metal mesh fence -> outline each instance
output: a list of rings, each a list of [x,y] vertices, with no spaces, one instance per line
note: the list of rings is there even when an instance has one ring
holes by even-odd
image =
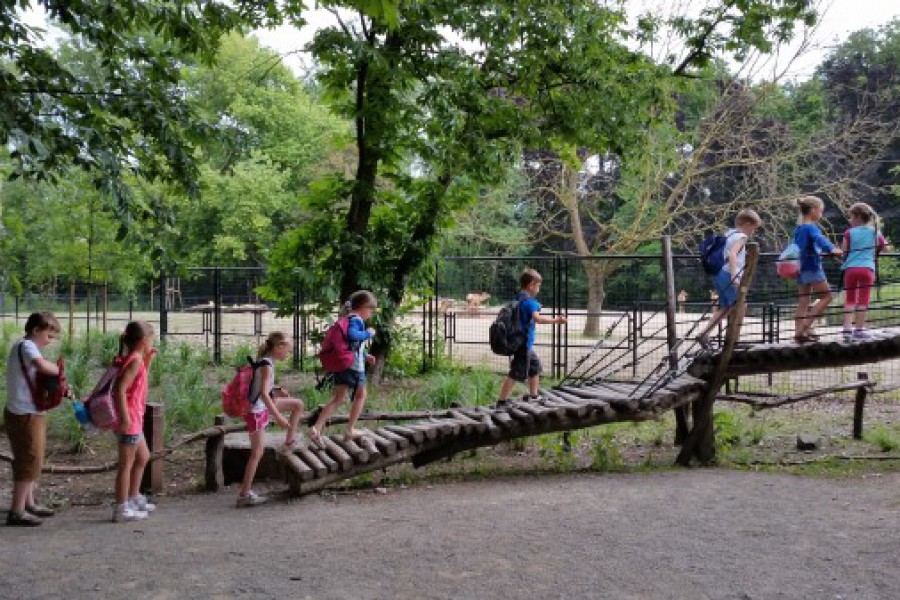
[[[668,356],[663,263],[659,255],[620,255],[585,258],[547,257],[448,257],[439,260],[433,298],[423,300],[422,306],[399,317],[408,352],[419,352],[424,367],[439,356],[456,363],[505,373],[509,360],[490,352],[487,332],[501,305],[514,299],[522,270],[529,266],[543,274],[543,284],[538,298],[545,316],[566,315],[567,325],[537,325],[536,348],[547,376],[559,378],[592,371],[614,379],[639,380],[665,369]],[[130,319],[143,319],[154,325],[161,339],[207,347],[217,362],[239,347],[256,347],[271,331],[284,331],[294,339],[294,365],[312,367],[320,333],[335,316],[317,316],[303,301],[303,290],[297,289],[294,303],[281,307],[260,298],[257,291],[265,276],[264,270],[256,268],[196,268],[175,277],[164,276],[126,293],[101,285],[62,284],[52,291],[18,296],[0,295],[0,319],[22,326],[31,311],[52,310],[65,328],[80,334],[121,330]],[[793,338],[798,292],[796,283],[776,277],[774,254],[762,254],[751,290],[741,344],[785,343]],[[694,340],[714,309],[716,302],[709,277],[703,272],[697,255],[673,256],[677,300],[676,329],[681,355],[694,351]],[[804,371],[744,378],[738,383],[742,388],[769,391],[801,391],[852,380],[863,371],[880,384],[900,382],[900,361],[891,360],[852,368]],[[877,285],[872,289],[868,323],[874,329],[900,327],[900,253],[880,256]],[[825,258],[825,270],[835,295],[816,327],[823,340],[842,340],[843,302],[840,262]],[[714,341],[724,335],[724,323],[712,335]]]

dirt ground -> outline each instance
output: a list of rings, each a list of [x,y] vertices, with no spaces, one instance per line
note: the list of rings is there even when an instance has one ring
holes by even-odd
[[[281,499],[252,510],[233,509],[233,492],[163,499],[152,519],[138,524],[110,524],[108,507],[72,507],[37,530],[0,528],[0,598],[479,598],[652,598],[717,599],[823,598],[883,599],[900,597],[897,514],[900,507],[900,474],[840,480],[707,469],[637,474],[582,474],[460,483],[288,501]]]

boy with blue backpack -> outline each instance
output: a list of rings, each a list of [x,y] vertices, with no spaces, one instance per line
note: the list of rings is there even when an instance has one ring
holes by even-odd
[[[715,289],[718,294],[718,305],[709,323],[698,336],[697,340],[703,348],[708,348],[710,332],[727,316],[737,301],[737,290],[743,274],[746,258],[746,244],[762,224],[762,220],[753,209],[743,209],[736,215],[734,228],[728,229],[723,236],[719,235],[707,237],[700,246],[701,262],[706,273],[710,275]]]
[[[527,382],[530,397],[534,398],[538,397],[539,377],[542,372],[542,365],[534,349],[536,324],[549,324],[566,323],[567,319],[563,316],[549,317],[540,314],[541,306],[535,299],[542,285],[542,276],[535,270],[527,267],[520,276],[521,290],[516,296],[512,313],[518,320],[518,328],[524,338],[512,355],[509,373],[502,383],[498,407],[508,405],[511,401],[508,396],[517,382]]]

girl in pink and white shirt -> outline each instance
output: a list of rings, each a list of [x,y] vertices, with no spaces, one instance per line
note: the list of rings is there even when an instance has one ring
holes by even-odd
[[[119,354],[115,360],[120,369],[113,391],[119,420],[117,431],[118,441],[118,468],[115,483],[116,503],[112,520],[116,522],[143,519],[155,509],[139,491],[144,470],[150,458],[150,453],[142,432],[148,392],[148,372],[156,352],[153,346],[153,329],[147,322],[133,321],[128,324],[120,338]]]

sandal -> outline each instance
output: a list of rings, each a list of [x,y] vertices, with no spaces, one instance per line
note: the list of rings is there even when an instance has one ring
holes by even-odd
[[[353,429],[344,433],[344,441],[350,441],[359,439],[368,435],[368,430]]]
[[[324,450],[325,449],[325,445],[322,439],[322,433],[314,428],[310,428],[309,433],[309,437],[311,442],[317,447]]]
[[[795,343],[799,344],[803,344],[811,342],[813,340],[809,338],[806,334],[796,334],[793,339],[794,339]]]

